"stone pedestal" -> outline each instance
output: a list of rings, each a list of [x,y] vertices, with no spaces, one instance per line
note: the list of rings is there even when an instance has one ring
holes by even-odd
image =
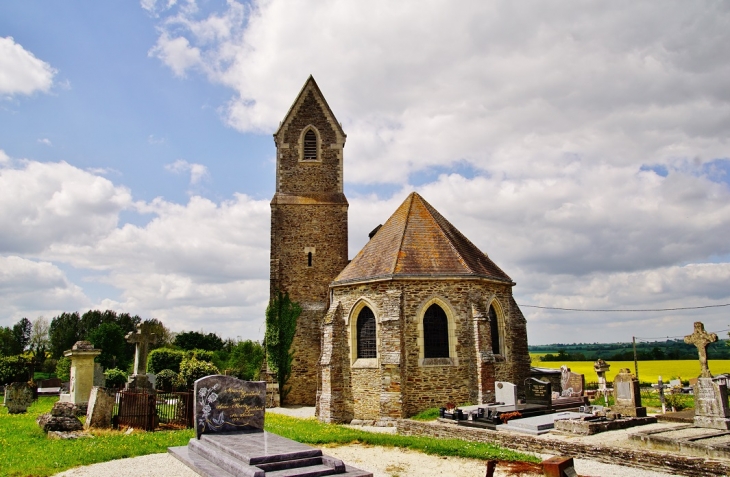
[[[89,400],[90,393],[94,383],[94,371],[95,367],[94,358],[101,354],[101,350],[95,349],[91,343],[86,341],[80,341],[75,343],[71,350],[64,352],[64,356],[71,358],[70,386],[69,393],[60,395],[59,402],[69,402],[78,405],[86,405]]]
[[[694,387],[695,405],[695,410],[694,425],[698,427],[728,430],[730,429],[730,410],[728,406],[727,385],[724,383],[720,384],[711,378],[702,378],[702,376]]]

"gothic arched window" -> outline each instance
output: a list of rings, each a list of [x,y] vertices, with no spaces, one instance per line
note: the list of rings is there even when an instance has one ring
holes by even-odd
[[[488,316],[490,329],[492,350],[493,354],[502,354],[501,341],[498,318],[496,311],[493,305],[490,305]]]
[[[438,304],[432,304],[425,312],[423,320],[424,358],[449,358],[448,328],[448,319],[444,310]]]
[[[303,154],[303,160],[317,160],[317,136],[315,132],[310,128],[304,135]]]
[[[357,320],[357,358],[377,358],[376,347],[376,326],[375,317],[371,309],[365,306],[358,315]]]

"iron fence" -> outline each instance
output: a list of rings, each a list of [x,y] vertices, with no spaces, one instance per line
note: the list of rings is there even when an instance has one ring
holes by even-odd
[[[113,417],[114,427],[128,427],[150,431],[160,428],[191,428],[193,423],[193,392],[152,393],[136,391],[122,390],[116,393],[116,400]]]

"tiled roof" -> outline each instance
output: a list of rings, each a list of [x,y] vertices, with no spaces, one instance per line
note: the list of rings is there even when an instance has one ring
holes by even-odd
[[[503,271],[418,194],[413,192],[407,198],[350,263],[335,279],[333,283],[351,282],[382,278],[429,276],[440,277],[459,277],[468,276],[489,278],[512,283],[512,279]]]

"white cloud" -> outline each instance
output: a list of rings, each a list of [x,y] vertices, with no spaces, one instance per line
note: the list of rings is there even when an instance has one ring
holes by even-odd
[[[10,157],[6,154],[4,150],[0,149],[0,165],[6,164],[10,163]]]
[[[51,263],[43,261],[38,262],[15,256],[0,256],[0,306],[3,310],[1,326],[7,326],[23,317],[34,317],[49,311],[58,312],[72,310],[91,305],[90,301],[84,294],[80,287],[70,282],[63,272],[57,267]]]
[[[190,172],[190,184],[193,185],[200,183],[203,179],[207,179],[209,175],[207,167],[203,165],[194,163],[189,163],[184,160],[178,159],[173,163],[167,164],[164,166],[166,170],[177,174]]]
[[[54,244],[70,243],[83,244],[92,243],[108,233],[116,227],[120,211],[131,206],[131,195],[126,188],[113,185],[109,180],[78,169],[64,162],[56,163],[43,163],[24,160],[18,168],[0,168],[0,253],[37,253]]]
[[[149,56],[154,56],[159,58],[172,69],[177,76],[185,76],[186,70],[201,64],[200,49],[196,47],[191,47],[187,39],[182,37],[172,38],[163,33],[158,39],[157,43],[149,52]]]
[[[48,92],[51,88],[56,70],[47,63],[37,58],[30,52],[26,50],[11,37],[0,37],[0,94],[7,95],[25,94],[29,95],[37,91]]]
[[[38,142],[45,145],[50,146],[52,146],[52,142],[50,140],[46,138],[41,138],[43,139],[38,139]]]

